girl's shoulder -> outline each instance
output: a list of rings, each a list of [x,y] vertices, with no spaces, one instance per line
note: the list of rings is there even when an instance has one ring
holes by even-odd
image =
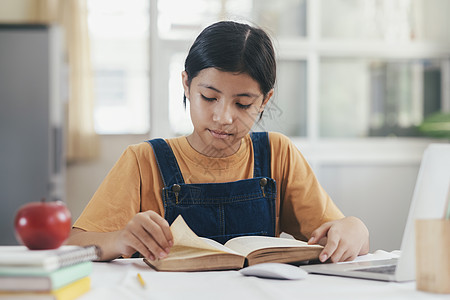
[[[303,155],[301,149],[298,144],[294,143],[289,137],[281,133],[275,132],[269,132],[269,137],[273,159],[279,159],[283,160],[288,158],[291,159],[303,159]]]
[[[293,144],[290,138],[283,134],[278,132],[269,132],[269,140],[272,147],[273,148],[288,148],[293,146]]]
[[[290,138],[283,134],[278,132],[274,132],[270,131],[269,133],[268,131],[269,136],[269,140],[271,141],[275,141],[290,142]]]
[[[128,145],[125,151],[131,151],[137,153],[144,153],[149,151],[149,147],[151,151],[151,147],[148,141],[144,141],[137,143]]]
[[[153,151],[152,148],[148,142],[143,141],[138,143],[128,145],[123,152],[119,160],[120,162],[124,163],[137,162],[145,160],[146,161],[153,155]]]
[[[125,152],[133,153],[137,160],[153,160],[154,156],[154,151],[152,145],[150,144],[150,140],[146,140],[148,141],[143,141],[139,143],[129,145],[126,149]],[[169,146],[175,153],[179,148],[186,148],[187,141],[185,136],[177,137],[173,138],[163,139]]]
[[[128,145],[127,149],[136,153],[149,153],[147,152],[153,153],[153,151],[152,147],[150,143],[151,140],[146,140],[148,141],[144,141],[134,144]],[[178,143],[182,140],[186,138],[184,137],[177,137],[173,138],[163,139],[165,142],[172,146],[174,143]]]

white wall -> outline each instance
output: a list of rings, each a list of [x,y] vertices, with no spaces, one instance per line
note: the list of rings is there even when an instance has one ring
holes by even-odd
[[[144,135],[104,135],[100,137],[100,155],[98,159],[84,162],[78,162],[73,164],[69,164],[66,171],[67,181],[66,185],[67,201],[68,206],[72,214],[73,222],[77,219],[93,195],[100,184],[128,145],[139,143],[149,139]]]
[[[418,172],[422,155],[428,144],[432,142],[443,142],[429,139],[402,139],[401,143],[395,138],[374,138],[360,141],[356,140],[336,140],[332,139],[315,143],[306,143],[302,140],[294,139],[294,143],[302,152],[310,163],[320,182],[343,213],[348,216],[356,216],[362,219],[368,227],[370,233],[371,251],[379,249],[390,251],[400,249],[401,241]]]
[[[382,249],[391,251],[400,248],[401,241],[407,216],[419,167],[418,163],[392,165],[388,164],[368,164],[349,165],[341,164],[321,166],[318,173],[319,180],[335,202],[345,215],[352,215],[360,217],[369,229],[371,246],[371,250]]]

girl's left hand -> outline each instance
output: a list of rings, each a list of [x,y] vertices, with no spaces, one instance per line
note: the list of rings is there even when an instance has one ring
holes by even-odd
[[[355,259],[359,255],[367,254],[369,250],[369,233],[367,228],[361,220],[355,217],[345,217],[345,218],[325,223],[312,232],[311,237],[308,242],[308,244],[320,244],[325,246],[319,257],[320,262],[325,262],[328,258],[333,262],[350,261]]]

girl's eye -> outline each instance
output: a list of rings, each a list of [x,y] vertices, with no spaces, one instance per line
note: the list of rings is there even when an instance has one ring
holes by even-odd
[[[249,108],[250,108],[251,104],[245,105],[238,103],[235,104],[241,109],[244,109],[245,110]]]
[[[205,100],[211,102],[217,99],[215,98],[209,98],[201,94],[201,97]]]

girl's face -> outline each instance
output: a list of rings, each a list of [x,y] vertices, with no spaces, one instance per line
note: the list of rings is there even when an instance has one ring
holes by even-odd
[[[183,83],[185,95],[190,102],[190,114],[194,129],[193,133],[187,138],[191,146],[200,153],[212,157],[225,157],[233,154],[239,149],[242,138],[247,134],[273,94],[272,89],[264,99],[258,83],[247,74],[243,73],[239,74],[220,71],[214,68],[203,69],[188,85],[188,77],[185,70],[182,74]]]

